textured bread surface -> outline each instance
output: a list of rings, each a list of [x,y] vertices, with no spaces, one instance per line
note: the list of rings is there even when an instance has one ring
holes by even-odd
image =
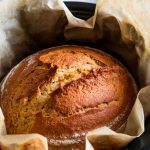
[[[1,92],[0,96],[1,105],[5,118],[7,131],[9,134],[28,133],[39,133],[47,137],[50,145],[58,148],[67,145],[79,145],[80,143],[84,143],[85,134],[89,131],[104,126],[108,126],[115,130],[119,129],[126,121],[136,98],[136,89],[134,81],[128,71],[116,60],[110,56],[100,51],[96,51],[90,48],[75,46],[63,46],[44,50],[28,57],[19,63],[16,67],[12,69],[3,82],[1,86]]]
[[[47,139],[44,137],[38,134],[19,134],[15,135],[1,135],[0,138],[0,150],[48,150]]]
[[[46,150],[43,144],[40,140],[36,139],[38,140],[31,140],[23,144],[19,144],[5,145],[1,144],[0,146],[1,150]]]

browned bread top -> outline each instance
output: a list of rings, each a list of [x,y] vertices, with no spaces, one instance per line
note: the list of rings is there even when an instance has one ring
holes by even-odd
[[[46,138],[42,137],[41,135],[35,134],[28,134],[24,135],[18,134],[20,135],[1,135],[0,138],[0,150],[48,150],[48,147]]]
[[[44,148],[43,143],[41,143],[41,141],[37,139],[38,140],[31,140],[23,144],[17,144],[19,145],[15,144],[9,145],[8,146],[1,144],[0,147],[1,145],[0,149],[1,148],[0,150],[45,150],[45,146]]]
[[[66,144],[74,143],[78,143],[85,134],[85,133],[89,131],[105,125],[115,130],[119,129],[126,121],[136,98],[136,89],[134,81],[126,69],[112,57],[100,51],[96,51],[90,48],[75,46],[63,46],[42,51],[30,56],[19,63],[8,75],[1,85],[1,98],[0,96],[2,110],[6,119],[6,125],[8,133],[39,133],[45,136],[49,139],[49,143],[53,145],[62,143]]]

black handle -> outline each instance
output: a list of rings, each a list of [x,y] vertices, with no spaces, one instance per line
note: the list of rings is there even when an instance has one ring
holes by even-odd
[[[95,8],[96,4],[92,3],[79,2],[71,1],[66,1],[64,2],[65,4],[75,17],[86,20],[93,16],[95,12]]]

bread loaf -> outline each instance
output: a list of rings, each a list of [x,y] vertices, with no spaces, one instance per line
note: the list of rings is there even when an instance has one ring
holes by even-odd
[[[7,132],[10,134],[37,133],[41,134],[48,138],[49,145],[49,149],[67,149],[67,147],[77,149],[84,149],[84,139],[87,132],[102,126],[107,126],[114,130],[117,130],[125,125],[128,117],[136,98],[136,87],[133,79],[125,67],[112,57],[100,51],[97,51],[90,48],[75,46],[63,46],[44,50],[30,56],[25,59],[12,69],[3,82],[1,86],[1,98],[0,96],[1,106],[5,117]]]

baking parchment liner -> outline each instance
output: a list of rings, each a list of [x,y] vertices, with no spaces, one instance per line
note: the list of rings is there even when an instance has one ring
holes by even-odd
[[[92,47],[101,48],[102,46],[104,51],[110,50],[108,51],[119,56],[135,78],[139,86],[139,92],[135,104],[127,121],[126,130],[122,133],[118,133],[113,131],[106,127],[103,127],[89,132],[86,137],[86,150],[90,150],[94,149],[103,148],[111,149],[112,148],[119,149],[126,145],[132,140],[141,135],[144,131],[144,115],[148,116],[150,112],[150,104],[149,100],[150,96],[150,72],[150,1],[148,0],[104,0],[98,0],[96,6],[95,15],[87,20],[83,20],[75,17],[66,6],[62,0],[1,0],[0,3],[0,77],[2,78],[10,69],[13,66],[26,56],[41,49],[70,42],[73,43],[84,43],[84,45],[91,43]],[[1,112],[1,120],[0,133],[5,135],[4,118]],[[15,139],[19,139],[19,135],[15,135]],[[11,137],[13,135],[7,135]],[[144,107],[144,114],[143,112]]]

